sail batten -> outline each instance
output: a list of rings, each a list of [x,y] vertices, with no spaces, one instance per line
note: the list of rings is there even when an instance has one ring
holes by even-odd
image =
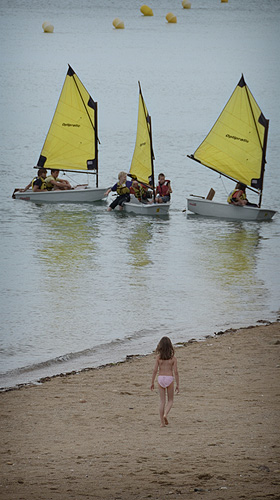
[[[263,114],[245,82],[243,74],[235,89],[211,130],[192,156],[196,160],[205,166],[217,172],[238,182],[242,182],[250,188],[262,190],[265,159],[268,121]]]
[[[42,166],[48,169],[55,169],[67,171],[86,172],[97,173],[98,167],[97,126],[97,104],[92,98],[72,68],[69,66],[62,89],[51,124],[42,149],[37,165]]]

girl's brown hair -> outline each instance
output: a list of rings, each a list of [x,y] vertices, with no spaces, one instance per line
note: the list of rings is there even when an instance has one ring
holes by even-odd
[[[157,346],[156,351],[156,352],[159,356],[161,360],[167,360],[171,359],[174,355],[174,348],[171,341],[168,337],[162,337]]]

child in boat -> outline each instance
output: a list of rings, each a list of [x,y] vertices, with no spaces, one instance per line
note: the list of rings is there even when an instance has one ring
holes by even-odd
[[[148,188],[148,187],[140,183],[136,180],[132,180],[132,185],[130,189],[130,193],[134,195],[140,202],[144,203],[148,203],[150,201],[148,200],[152,198],[152,193]]]
[[[25,192],[29,189],[32,188],[33,191],[42,191],[46,190],[45,180],[47,176],[47,169],[46,169],[42,167],[38,169],[37,176],[32,179],[28,185],[24,188],[20,189],[16,189],[15,192],[17,191],[21,192]]]
[[[174,354],[174,348],[169,337],[162,337],[156,348],[156,354],[157,354],[154,368],[152,376],[151,389],[152,391],[154,388],[154,384],[155,378],[158,372],[158,384],[160,399],[159,415],[160,414],[161,427],[165,427],[168,423],[167,416],[172,407],[174,398],[174,377],[175,375],[176,387],[175,392],[179,394],[179,377],[177,365],[177,360]],[[166,395],[167,397],[167,405],[166,402]]]
[[[238,206],[248,206],[257,207],[257,205],[249,202],[246,196],[246,187],[247,186],[242,183],[237,183],[235,188],[229,195],[227,201],[230,205],[231,204]]]
[[[157,203],[165,203],[170,201],[172,190],[171,186],[170,181],[165,179],[165,175],[161,172],[158,176],[158,184],[156,188],[156,199],[155,199]]]
[[[68,181],[64,179],[58,178],[59,172],[60,171],[56,169],[52,169],[50,174],[46,179],[46,186],[47,190],[69,190],[71,189],[71,185]]]
[[[45,191],[46,189],[46,185],[45,181],[47,176],[47,171],[45,168],[41,168],[38,170],[38,174],[36,178],[31,181],[32,189],[34,191]]]
[[[127,175],[125,172],[121,171],[118,175],[118,181],[114,186],[110,188],[105,192],[104,196],[108,196],[108,195],[111,191],[113,192],[117,192],[118,196],[117,197],[109,206],[107,210],[110,211],[115,209],[117,205],[119,205],[121,210],[123,208],[123,204],[130,201],[130,189],[132,185],[132,181],[127,181]]]

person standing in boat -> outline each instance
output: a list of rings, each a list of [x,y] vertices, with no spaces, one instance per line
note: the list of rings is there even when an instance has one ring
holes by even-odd
[[[68,190],[72,189],[70,183],[66,180],[58,178],[59,172],[60,171],[56,169],[52,169],[50,174],[46,179],[46,186],[47,190]]]
[[[109,211],[113,210],[119,205],[121,210],[123,208],[123,204],[130,201],[130,189],[132,185],[132,181],[127,181],[127,175],[125,172],[121,171],[118,175],[118,182],[113,186],[106,191],[104,196],[109,196],[107,195],[111,192],[117,192],[118,196],[116,198],[109,206],[107,210]]]
[[[249,202],[246,196],[246,185],[242,183],[237,183],[235,188],[229,195],[227,201],[230,205],[231,204],[238,206],[246,206],[257,207],[258,205]]]
[[[156,187],[156,196],[155,201],[158,203],[166,203],[170,201],[172,190],[171,186],[170,181],[165,179],[165,175],[161,172],[158,176],[158,184]]]

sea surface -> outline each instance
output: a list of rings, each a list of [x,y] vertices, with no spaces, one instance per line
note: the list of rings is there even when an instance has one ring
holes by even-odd
[[[180,0],[149,1],[154,17],[143,17],[139,11],[143,1],[129,0],[50,0],[46,3],[38,0],[0,0],[0,36],[1,54],[0,92],[1,114],[0,127],[1,211],[1,307],[0,388],[37,381],[42,377],[123,360],[129,355],[151,353],[163,335],[169,335],[174,344],[192,339],[200,340],[219,331],[279,319],[280,279],[279,278],[280,191],[279,172],[280,140],[279,84],[280,80],[279,50],[280,2],[276,0],[229,0],[227,4],[216,0],[192,0],[191,9],[183,9]],[[152,120],[156,175],[163,171],[172,183],[173,193],[170,214],[165,218],[153,218],[106,211],[106,203],[79,205],[37,205],[11,198],[14,187],[24,187],[31,179],[53,115],[68,67],[69,62],[98,105],[99,145],[99,185],[106,189],[114,183],[120,170],[129,170],[135,142],[138,107],[138,80]],[[193,153],[209,131],[237,84],[242,73],[265,116],[270,120],[263,206],[279,211],[271,222],[253,223],[208,219],[189,214],[186,208],[186,197],[191,194],[206,195],[211,187],[216,190],[216,201],[225,201],[228,193],[234,186],[232,182],[188,159],[186,155]],[[125,29],[116,31],[111,23],[117,17],[124,21]],[[54,26],[53,34],[43,33],[42,24],[46,20]],[[165,17],[169,11],[177,16],[177,24],[167,24]],[[256,201],[254,194],[248,193],[249,200]],[[76,179],[73,173],[69,180],[75,185]]]

